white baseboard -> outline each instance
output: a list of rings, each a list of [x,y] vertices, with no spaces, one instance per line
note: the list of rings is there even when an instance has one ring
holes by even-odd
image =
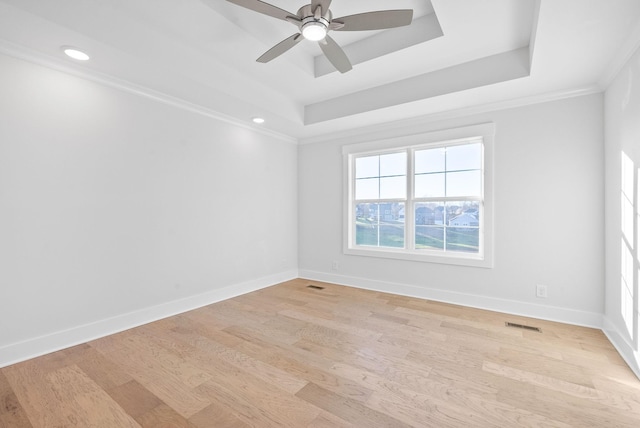
[[[420,287],[413,285],[374,280],[358,277],[347,276],[316,271],[300,270],[299,274],[301,278],[333,283],[347,286],[431,300],[516,315],[594,328],[602,329],[603,323],[603,317],[600,313],[581,311],[565,308],[541,305],[518,301],[461,293],[438,289]]]
[[[619,353],[636,376],[640,379],[640,352],[636,351],[620,332],[613,322],[611,322],[605,315],[604,320],[603,332]]]
[[[11,344],[0,347],[0,368],[59,350],[73,346],[161,319],[254,291],[297,278],[299,272],[292,270],[228,286],[215,290],[139,310],[86,324],[69,329]]]

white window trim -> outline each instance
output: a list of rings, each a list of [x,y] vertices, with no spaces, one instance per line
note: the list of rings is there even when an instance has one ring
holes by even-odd
[[[491,123],[474,125],[418,134],[358,144],[344,146],[342,150],[343,156],[343,179],[344,183],[343,202],[343,252],[349,255],[365,256],[414,261],[469,266],[487,268],[492,268],[494,263],[494,186],[493,171],[495,124]],[[482,137],[484,149],[483,182],[484,189],[483,219],[484,223],[480,238],[482,250],[481,254],[473,254],[446,252],[440,254],[418,250],[398,249],[383,247],[377,247],[351,246],[351,241],[354,234],[354,226],[350,220],[353,215],[353,181],[350,175],[350,163],[353,156],[371,153],[391,152],[416,146],[424,146],[441,144],[459,140],[468,139]],[[411,171],[407,170],[408,178]]]

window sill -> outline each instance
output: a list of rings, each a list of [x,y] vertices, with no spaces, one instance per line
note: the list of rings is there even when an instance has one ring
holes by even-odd
[[[493,268],[493,263],[492,258],[475,255],[448,253],[446,255],[442,254],[427,253],[420,251],[413,252],[405,250],[396,250],[388,248],[381,249],[374,247],[369,248],[365,247],[359,247],[357,248],[344,248],[344,254],[351,255],[382,258],[410,261],[441,264],[456,265],[471,267],[488,268]]]

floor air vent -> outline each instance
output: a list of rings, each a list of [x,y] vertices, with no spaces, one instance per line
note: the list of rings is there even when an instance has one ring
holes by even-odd
[[[306,286],[308,287],[306,288],[309,288],[317,290],[323,290],[324,288],[324,287],[316,285],[310,284]]]
[[[507,327],[511,327],[518,328],[541,333],[542,332],[540,328],[526,325],[508,322],[504,322]]]

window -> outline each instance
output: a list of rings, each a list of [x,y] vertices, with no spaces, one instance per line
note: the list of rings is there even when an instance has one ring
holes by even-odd
[[[487,124],[402,138],[376,143],[344,147],[346,180],[345,253],[352,254],[487,267],[492,265],[491,239],[492,219],[491,163],[493,138],[493,124]]]

